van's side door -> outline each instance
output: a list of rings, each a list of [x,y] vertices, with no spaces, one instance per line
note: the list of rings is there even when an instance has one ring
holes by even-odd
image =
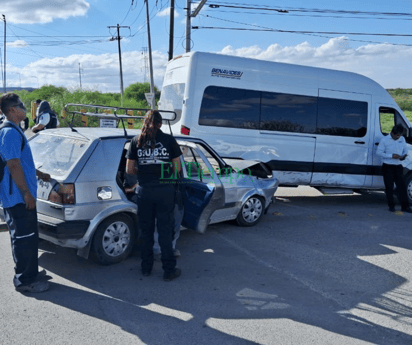
[[[405,128],[404,133],[406,135],[408,135],[409,129],[407,124],[400,113],[390,105],[380,104],[376,104],[375,108],[378,118],[376,122],[376,127],[374,132],[373,149],[373,169],[374,173],[372,186],[375,188],[384,188],[383,176],[382,175],[382,158],[376,154],[377,148],[380,141],[384,136],[389,134],[394,126],[400,124]]]
[[[315,151],[314,168],[311,185],[317,185],[339,187],[362,187],[366,184],[370,185],[372,177],[368,168],[372,163],[372,156],[369,152],[370,142],[373,136],[370,118],[371,108],[371,95],[319,89],[316,147]]]
[[[315,139],[317,108],[317,99],[316,95],[311,96],[307,95],[290,94],[270,92],[261,92],[261,99],[260,124],[259,122],[260,135],[259,142],[260,150],[263,154],[260,159],[268,164],[281,185],[305,185],[310,183],[312,176],[315,147]],[[308,90],[301,91],[308,93]]]

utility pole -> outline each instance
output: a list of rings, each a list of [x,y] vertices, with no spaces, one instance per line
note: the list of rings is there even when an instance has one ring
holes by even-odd
[[[121,104],[123,107],[123,99],[124,95],[123,86],[123,78],[122,67],[121,50],[120,39],[121,41],[120,32],[120,28],[131,28],[128,26],[119,26],[119,24],[116,25],[118,26],[108,26],[109,30],[111,28],[117,28],[117,37],[112,37],[112,40],[117,40],[118,42],[119,61],[120,69],[120,80],[121,100]]]
[[[143,65],[144,71],[144,77],[143,79],[145,83],[147,81],[148,73],[148,66],[147,49],[148,49],[147,47],[143,47],[142,50],[143,57],[143,61],[144,67]]]
[[[193,13],[189,13],[191,12],[191,1],[187,0],[187,8],[186,6],[187,11],[186,30],[186,52],[190,52],[191,48],[190,46],[191,44],[191,18],[192,18],[196,17],[199,12],[206,2],[208,0],[201,0],[197,7],[196,8]]]
[[[3,13],[4,28],[4,63],[4,79],[3,83],[4,89],[4,93],[8,92],[7,91],[6,84],[6,19],[4,14]]]
[[[190,14],[191,8],[191,1],[189,0],[187,0],[187,4],[186,11],[187,9],[186,27],[186,43],[185,45],[186,49],[186,53],[189,52],[190,52],[191,31],[191,18]]]
[[[173,56],[173,52],[174,46],[173,48],[174,42],[174,6],[175,2],[174,0],[170,0],[170,20],[169,39],[169,54],[168,59],[169,61],[172,60]]]
[[[82,89],[81,74],[82,72],[81,65],[79,62],[79,73],[80,87],[80,91]]]
[[[155,94],[154,90],[153,69],[152,56],[151,41],[150,30],[149,13],[148,0],[145,0],[146,5],[147,23],[148,40],[149,56],[150,77],[150,86],[151,102],[147,102],[151,104],[151,108],[155,110]]]

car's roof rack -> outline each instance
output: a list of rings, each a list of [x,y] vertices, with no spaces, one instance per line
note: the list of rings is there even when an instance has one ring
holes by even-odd
[[[126,127],[124,123],[124,119],[142,119],[145,117],[141,115],[133,116],[135,115],[121,115],[116,113],[119,111],[123,111],[127,114],[127,111],[137,111],[145,113],[152,109],[142,108],[138,108],[106,106],[102,105],[80,104],[69,103],[64,106],[64,111],[69,114],[72,113],[72,118],[70,123],[68,124],[72,131],[76,131],[73,124],[75,115],[88,116],[92,117],[96,117],[108,119],[113,119],[121,121],[124,131],[126,137],[127,135]],[[172,133],[170,122],[176,120],[177,116],[176,112],[168,110],[158,110],[162,115],[164,121],[168,122],[170,131],[171,135]],[[79,107],[85,110],[89,107],[95,111],[88,111],[84,112],[72,109],[71,108],[75,107]],[[170,119],[163,116],[164,113],[170,114],[172,115]],[[106,111],[111,111],[111,113],[104,112]]]

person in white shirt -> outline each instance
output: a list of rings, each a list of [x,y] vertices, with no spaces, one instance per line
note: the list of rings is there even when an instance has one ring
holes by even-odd
[[[32,131],[35,133],[42,130],[46,129],[55,128],[59,128],[60,126],[59,121],[57,117],[57,114],[51,109],[50,104],[46,101],[42,101],[38,107],[37,112],[36,110],[35,126],[33,126]]]
[[[403,167],[401,161],[405,159],[407,155],[407,148],[404,136],[402,136],[404,128],[400,125],[395,125],[390,134],[382,138],[377,149],[377,155],[383,158],[382,172],[385,186],[385,191],[390,212],[395,212],[395,204],[393,195],[394,183],[395,183],[398,192],[399,200],[401,204],[401,209],[403,212],[412,213],[412,209],[410,208],[403,176]]]

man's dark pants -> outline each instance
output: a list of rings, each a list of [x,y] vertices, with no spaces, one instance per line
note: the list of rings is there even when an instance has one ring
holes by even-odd
[[[176,259],[174,256],[172,243],[174,235],[174,228],[175,186],[171,184],[156,184],[152,185],[137,186],[138,221],[141,232],[141,237],[142,243],[141,252],[142,264],[141,262],[142,271],[149,272],[152,270],[154,259],[153,253],[155,222],[157,218],[157,227],[162,256],[161,255],[162,266],[165,273],[173,273],[176,265]]]
[[[15,270],[14,283],[15,287],[22,285],[28,285],[35,281],[38,274],[38,233],[37,214],[36,209],[31,210],[27,210],[25,204],[18,204],[10,208],[5,208],[4,211],[5,219],[9,229],[13,256],[15,264]]]
[[[392,165],[383,163],[382,167],[382,171],[384,180],[386,197],[387,197],[388,207],[394,207],[395,205],[393,194],[393,188],[395,183],[400,201],[402,209],[406,209],[410,207],[409,206],[408,198],[406,193],[406,189],[403,177],[403,165]]]

